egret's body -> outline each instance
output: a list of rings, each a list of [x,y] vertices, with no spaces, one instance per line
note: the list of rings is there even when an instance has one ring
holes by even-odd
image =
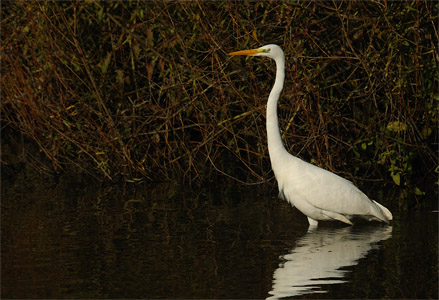
[[[266,56],[275,60],[277,69],[275,82],[268,99],[266,123],[269,155],[273,171],[278,183],[280,197],[286,200],[293,206],[306,215],[311,226],[317,226],[319,220],[337,220],[352,225],[351,218],[360,217],[370,220],[378,220],[388,223],[392,218],[391,212],[386,208],[375,201],[371,200],[349,181],[335,174],[304,161],[288,153],[283,144],[278,126],[277,105],[283,87],[285,74],[285,58],[282,49],[276,45],[267,45],[260,48],[229,53],[229,55],[241,55]]]

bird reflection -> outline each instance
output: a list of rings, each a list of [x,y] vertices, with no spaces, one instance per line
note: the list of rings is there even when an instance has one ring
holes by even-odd
[[[347,282],[343,279],[348,271],[340,268],[356,265],[359,259],[365,257],[370,250],[378,248],[377,242],[391,238],[392,228],[391,226],[378,227],[374,226],[358,227],[332,228],[321,228],[308,232],[305,236],[298,240],[295,247],[288,254],[280,256],[281,262],[279,268],[273,273],[273,286],[268,299],[276,299],[313,293],[326,293],[321,285],[332,284]]]

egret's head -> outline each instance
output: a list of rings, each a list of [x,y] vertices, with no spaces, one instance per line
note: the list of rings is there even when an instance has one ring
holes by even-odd
[[[269,44],[256,49],[245,50],[229,53],[229,55],[239,55],[260,56],[264,56],[269,57],[275,59],[276,57],[283,56],[283,52],[281,48],[277,45],[273,44]]]

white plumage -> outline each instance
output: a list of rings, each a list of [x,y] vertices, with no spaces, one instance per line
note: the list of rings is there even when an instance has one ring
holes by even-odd
[[[319,220],[337,220],[352,225],[351,218],[360,217],[370,220],[378,220],[388,223],[392,218],[391,212],[385,207],[369,198],[349,181],[335,174],[314,165],[308,163],[288,153],[283,144],[278,126],[277,103],[284,84],[285,72],[285,59],[283,51],[279,46],[272,44],[256,49],[239,51],[230,53],[229,55],[240,55],[265,56],[275,60],[277,69],[275,82],[268,99],[266,124],[267,130],[268,147],[271,164],[278,183],[280,197],[286,200],[307,216],[311,226],[317,226]]]

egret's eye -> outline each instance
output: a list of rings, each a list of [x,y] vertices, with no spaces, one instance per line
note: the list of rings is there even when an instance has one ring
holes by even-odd
[[[264,48],[266,49],[261,49],[261,53],[268,53],[272,50],[269,48]]]

